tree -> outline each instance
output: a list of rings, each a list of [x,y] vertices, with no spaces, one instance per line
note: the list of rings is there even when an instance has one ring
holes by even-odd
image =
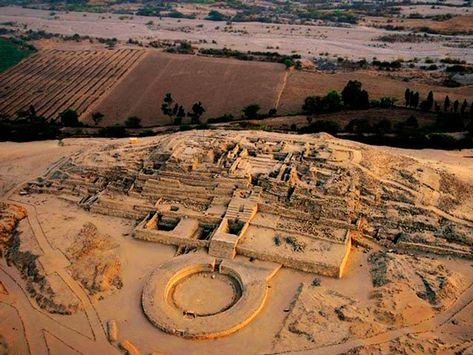
[[[445,98],[444,103],[444,112],[447,112],[449,110],[450,104],[450,100],[448,96],[448,94]]]
[[[132,117],[128,117],[125,122],[125,126],[129,128],[140,128],[141,126],[141,119],[135,116],[130,116]]]
[[[453,110],[456,114],[458,111],[459,105],[459,101],[457,100],[455,100],[453,106]]]
[[[431,90],[428,94],[426,101],[426,110],[429,111],[432,109],[434,102],[433,92]]]
[[[332,89],[325,97],[325,101],[326,111],[331,112],[335,112],[340,110],[341,104],[341,98],[337,91],[333,90]]]
[[[355,108],[357,106],[357,102],[361,91],[362,83],[356,80],[350,80],[346,85],[343,90],[342,93],[342,99],[345,105],[349,107]]]
[[[367,90],[362,90],[362,85],[360,81],[354,80],[350,80],[345,87],[342,92],[342,99],[345,106],[355,109],[364,109],[369,108],[369,96]]]
[[[166,115],[169,116],[171,119],[172,121],[173,117],[173,113],[172,104],[174,103],[174,99],[172,97],[171,93],[166,93],[161,106],[161,110],[165,116]]]
[[[80,123],[78,119],[79,117],[78,113],[74,110],[70,108],[69,108],[59,114],[59,118],[60,118],[62,124],[67,127],[76,127],[80,126]]]
[[[258,111],[260,110],[260,106],[256,104],[252,104],[247,106],[242,110],[243,114],[243,117],[247,119],[254,119],[258,118]]]
[[[104,116],[101,112],[96,112],[92,113],[92,119],[96,127],[101,122]]]
[[[359,109],[367,109],[370,107],[369,100],[369,95],[367,91],[366,90],[362,90],[359,97],[358,106]]]
[[[417,118],[415,116],[411,115],[412,116],[408,117],[404,123],[406,126],[415,127],[413,128],[418,128],[419,126]]]
[[[413,93],[415,92],[411,91],[411,95],[410,102],[411,107],[416,108],[418,107],[419,103],[419,93],[417,92]]]
[[[188,115],[191,119],[191,123],[194,124],[199,124],[200,122],[200,118],[206,110],[205,109],[200,101],[198,102],[193,104],[192,108],[192,112],[189,112]]]
[[[406,107],[410,106],[410,102],[411,92],[409,88],[406,88],[405,93],[405,105]]]
[[[23,119],[28,122],[32,122],[31,123],[38,120],[39,119],[41,119],[41,117],[38,117],[36,113],[36,110],[33,105],[29,105],[31,106],[27,109],[29,110],[21,110],[17,112],[17,118],[19,119]]]
[[[322,101],[321,97],[319,96],[310,96],[305,98],[304,103],[302,106],[302,110],[306,113],[312,114],[317,113],[319,112],[322,105],[321,101]]]
[[[306,98],[302,107],[303,111],[309,114],[313,114],[339,111],[341,108],[341,98],[337,91],[333,90],[323,97],[319,96],[310,96]]]
[[[179,125],[182,123],[182,119],[186,116],[185,111],[182,105],[177,105],[176,103],[175,110],[175,115],[174,124]],[[177,106],[177,110],[176,108]]]
[[[377,123],[374,127],[375,130],[377,134],[382,135],[383,135],[388,132],[390,132],[392,128],[392,124],[390,120],[388,119],[383,119]]]
[[[340,131],[340,127],[338,123],[334,121],[326,120],[318,120],[307,126],[302,129],[302,132],[306,133],[310,133],[327,132],[327,133],[335,135],[336,134]]]
[[[461,107],[460,111],[462,115],[465,114],[468,104],[467,105],[467,101],[465,98],[464,100]]]
[[[420,104],[420,108],[422,111],[426,111],[426,112],[431,110],[434,104],[433,92],[431,90],[428,95],[426,100],[422,101]]]
[[[361,135],[364,133],[368,133],[372,131],[372,127],[370,121],[367,119],[352,119],[347,125],[345,128],[346,131],[351,133],[355,133],[359,135]]]

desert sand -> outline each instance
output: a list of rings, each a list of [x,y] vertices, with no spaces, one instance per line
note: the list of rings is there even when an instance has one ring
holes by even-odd
[[[472,351],[473,270],[471,266],[473,219],[472,150],[449,152],[429,150],[413,151],[369,146],[333,138],[325,134],[299,136],[259,132],[193,131],[140,139],[135,145],[127,139],[65,139],[60,146],[57,141],[26,143],[0,143],[1,210],[0,227],[0,348],[16,353],[170,353],[341,353],[418,352],[467,353]]]

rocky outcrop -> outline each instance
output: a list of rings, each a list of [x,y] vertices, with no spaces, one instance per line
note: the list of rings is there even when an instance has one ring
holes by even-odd
[[[19,221],[26,217],[27,214],[25,209],[19,206],[0,202],[0,256],[4,254],[5,248],[9,241],[13,232],[15,229]]]

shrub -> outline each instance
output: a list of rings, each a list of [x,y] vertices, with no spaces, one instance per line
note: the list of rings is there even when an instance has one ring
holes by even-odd
[[[443,149],[453,149],[455,148],[457,144],[457,140],[453,137],[449,135],[439,133],[429,134],[428,139],[430,144],[429,144],[432,148]]]
[[[325,132],[333,135],[337,134],[340,130],[340,126],[337,122],[328,120],[318,120],[301,129],[301,132],[306,133],[312,133]]]
[[[118,124],[115,125],[106,127],[100,129],[98,133],[99,136],[113,138],[121,138],[127,136],[127,133],[126,128]]]
[[[345,128],[347,132],[359,134],[368,133],[372,131],[372,127],[369,120],[367,119],[352,119]]]
[[[141,119],[135,116],[130,116],[132,117],[128,117],[125,122],[125,126],[128,128],[140,128],[141,126]]]
[[[78,113],[74,110],[70,108],[60,113],[59,116],[60,119],[62,124],[67,127],[77,127],[82,125],[79,121],[78,119],[79,117]]]
[[[247,106],[242,110],[243,116],[244,118],[249,119],[255,119],[259,118],[259,116],[258,111],[260,110],[260,106],[256,104],[252,104]]]
[[[213,118],[209,118],[207,121],[207,123],[223,123],[232,121],[234,118],[234,116],[230,114],[224,114],[224,115],[219,117]]]

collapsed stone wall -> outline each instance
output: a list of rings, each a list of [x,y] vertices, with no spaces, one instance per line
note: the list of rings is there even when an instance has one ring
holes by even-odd
[[[339,278],[343,271],[340,267],[325,264],[320,262],[308,261],[302,260],[288,256],[283,256],[276,253],[264,253],[247,248],[243,246],[237,245],[236,250],[237,254],[252,258],[258,259],[258,260],[274,262],[290,268],[303,271],[336,278]],[[349,249],[348,247],[347,256]]]

